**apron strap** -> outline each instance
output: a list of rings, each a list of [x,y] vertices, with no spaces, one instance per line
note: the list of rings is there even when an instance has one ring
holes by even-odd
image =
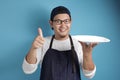
[[[71,36],[69,34],[71,44],[72,56],[72,72],[75,73],[76,71],[75,58],[75,53],[74,46]]]
[[[55,36],[56,35],[53,35],[50,43],[49,49],[51,49],[53,40]]]
[[[70,35],[69,36],[71,45],[71,49],[74,49],[74,47],[72,39]]]

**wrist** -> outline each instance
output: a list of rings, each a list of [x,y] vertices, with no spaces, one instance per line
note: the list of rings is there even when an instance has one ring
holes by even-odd
[[[84,53],[83,52],[83,57],[92,57],[92,52],[86,53],[88,52]]]
[[[37,62],[37,58],[29,55],[26,56],[26,61],[31,64],[35,64]]]
[[[26,56],[26,61],[31,64],[35,64],[37,61],[37,56],[36,58],[37,54],[36,56],[37,49],[35,49],[31,47],[31,48],[27,55]]]

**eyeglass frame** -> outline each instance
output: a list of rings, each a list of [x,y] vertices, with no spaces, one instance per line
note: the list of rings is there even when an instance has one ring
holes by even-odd
[[[64,23],[65,24],[69,24],[71,21],[71,19],[59,20],[61,19],[57,19],[52,21],[55,22],[56,25],[61,25],[63,21]],[[57,21],[60,21],[60,23],[57,23]],[[68,22],[65,21],[69,20],[68,21]]]

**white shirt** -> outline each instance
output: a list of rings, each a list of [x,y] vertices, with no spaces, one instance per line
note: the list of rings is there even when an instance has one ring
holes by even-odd
[[[25,57],[24,59],[22,67],[24,72],[27,74],[31,74],[35,72],[38,66],[39,63],[41,66],[42,62],[42,61],[46,52],[49,48],[50,42],[52,37],[51,36],[49,37],[45,37],[45,42],[42,48],[38,48],[37,51],[37,60],[36,64],[30,64],[26,61]],[[77,39],[72,38],[75,50],[77,54],[79,62],[80,65],[84,75],[88,78],[90,79],[90,78],[94,77],[96,70],[96,65],[94,69],[95,70],[89,71],[82,68],[83,62],[83,53],[81,44],[76,40]],[[54,39],[52,44],[52,48],[60,51],[69,50],[71,49],[71,45],[69,37],[68,39],[64,40],[58,40]]]

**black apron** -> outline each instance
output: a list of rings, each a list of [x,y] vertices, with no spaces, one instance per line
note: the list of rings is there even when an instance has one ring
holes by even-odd
[[[80,72],[80,68],[77,55],[74,49],[73,42],[71,36],[69,35],[71,46],[71,50],[61,51],[53,49],[52,50],[52,46],[53,40],[55,36],[52,37],[49,48],[46,53],[43,59],[41,70],[40,80],[81,80]]]

